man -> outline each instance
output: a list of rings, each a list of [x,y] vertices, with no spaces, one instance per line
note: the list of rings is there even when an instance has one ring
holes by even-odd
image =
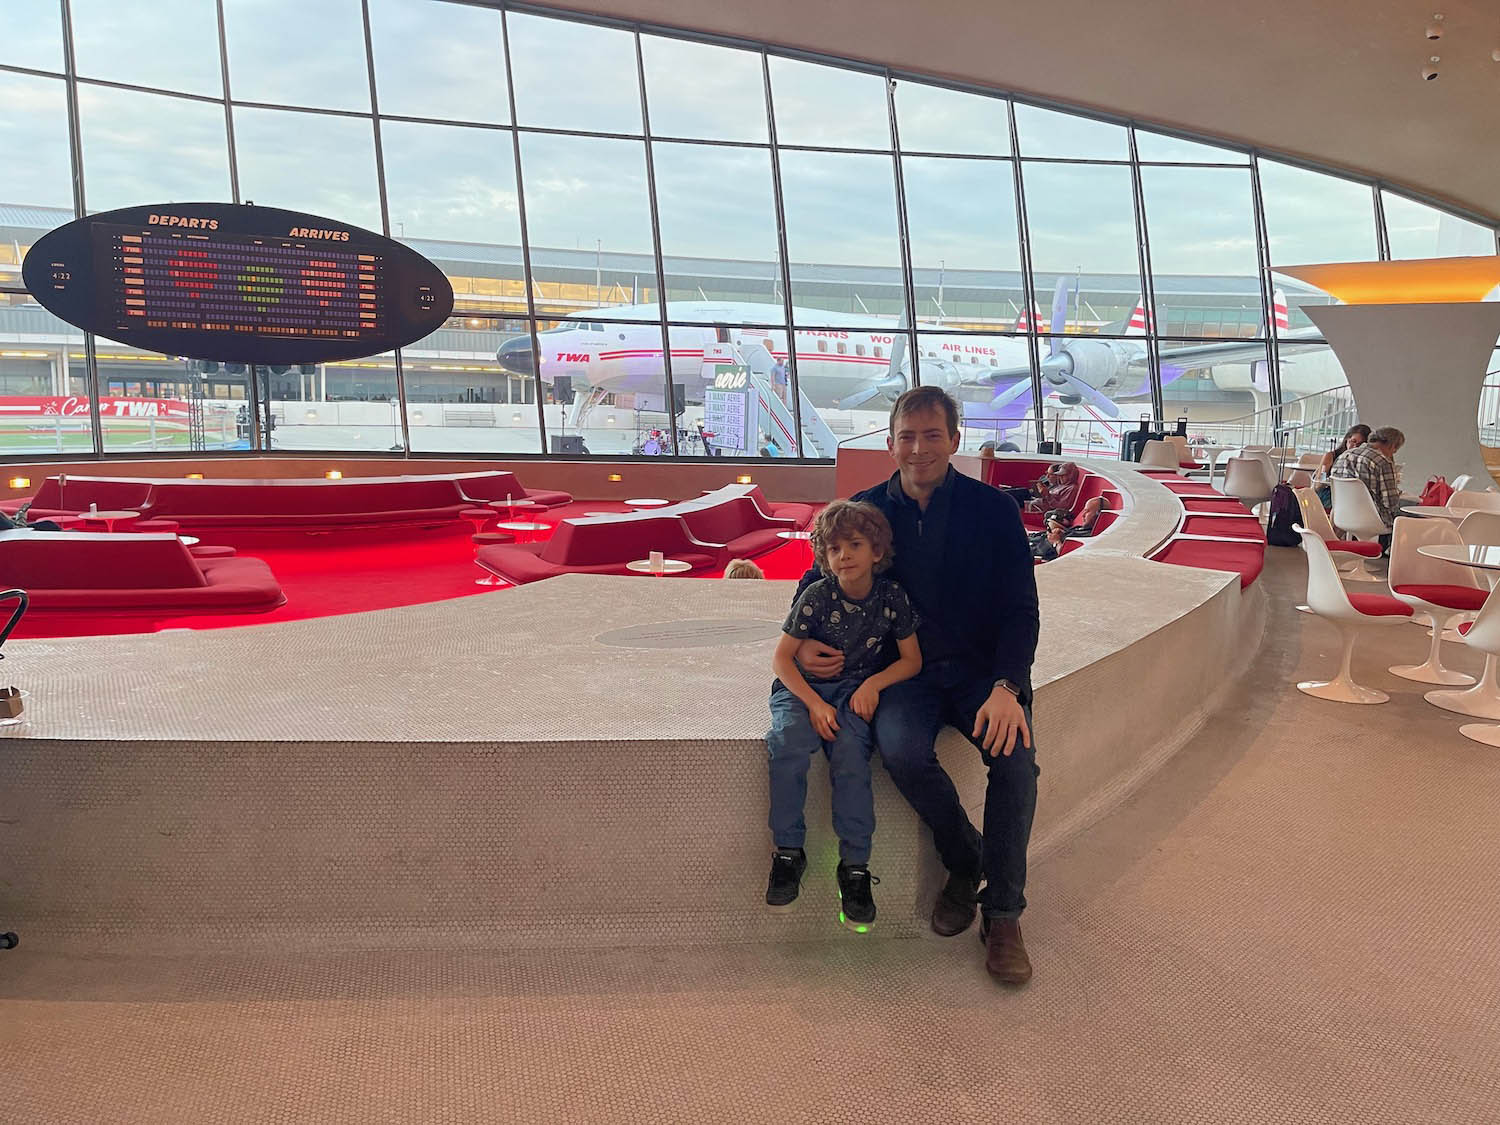
[[[785,361],[781,359],[777,359],[771,370],[773,390],[790,409],[788,370]]]
[[[1371,432],[1365,442],[1349,448],[1334,462],[1330,475],[1333,479],[1357,479],[1365,484],[1384,523],[1391,526],[1400,512],[1400,489],[1393,460],[1405,441],[1403,432],[1393,427],[1382,427]],[[1389,551],[1391,536],[1385,535],[1379,537],[1383,549]]]
[[[949,878],[932,911],[932,929],[945,937],[959,934],[971,926],[979,899],[988,970],[1005,984],[1024,984],[1032,970],[1017,921],[1025,906],[1026,854],[1035,807],[1037,769],[1030,731],[1030,675],[1039,629],[1038,604],[1030,550],[1017,505],[1008,495],[954,471],[948,462],[959,446],[958,405],[939,387],[919,387],[903,393],[892,408],[887,444],[898,471],[885,483],[855,495],[883,510],[893,528],[893,565],[889,573],[901,584],[920,615],[918,635],[925,666],[918,676],[884,690],[874,721],[875,741],[891,779],[931,830]],[[969,822],[952,782],[935,757],[934,741],[944,723],[955,725],[981,752],[989,768],[982,837]],[[843,667],[840,651],[810,640],[798,647],[797,663],[817,677],[832,678]],[[818,578],[815,570],[803,578],[804,585]]]

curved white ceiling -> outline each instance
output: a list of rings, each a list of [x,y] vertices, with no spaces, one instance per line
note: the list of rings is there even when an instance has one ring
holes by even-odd
[[[754,4],[721,0],[565,0],[557,6],[793,47],[1013,90],[1267,148],[1390,181],[1490,218],[1500,215],[1500,69],[1489,53],[1500,46],[1500,5],[1480,0],[1203,0],[1195,5],[1176,0],[924,0],[761,0]],[[1444,12],[1444,38],[1433,44],[1423,34],[1435,11]],[[1426,82],[1419,75],[1432,53],[1442,56],[1439,80]]]

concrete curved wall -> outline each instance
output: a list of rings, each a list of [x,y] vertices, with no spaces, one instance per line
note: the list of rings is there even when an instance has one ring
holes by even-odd
[[[825,940],[836,934],[826,771],[819,765],[809,782],[807,847],[817,869],[794,915],[771,915],[761,906],[766,862],[764,730],[771,650],[792,584],[571,575],[511,590],[394,610],[226,630],[10,643],[6,680],[31,690],[25,726],[0,729],[0,844],[8,858],[6,921],[54,948],[149,947],[155,951],[231,948],[262,939],[290,948],[696,944],[757,940]],[[1121,548],[1080,551],[1038,570],[1044,625],[1036,664],[1035,732],[1043,771],[1032,855],[1041,855],[1120,800],[1196,732],[1257,645],[1264,607],[1256,586],[1242,594],[1237,575],[1152,564],[1121,538]],[[941,875],[928,837],[881,769],[875,772],[882,933],[917,935]],[[1122,465],[1103,465],[1130,498],[1140,544],[1171,532],[1166,489]],[[977,751],[950,729],[938,750],[976,821],[986,775]],[[703,630],[711,643],[676,643]],[[624,645],[603,637],[634,630]]]

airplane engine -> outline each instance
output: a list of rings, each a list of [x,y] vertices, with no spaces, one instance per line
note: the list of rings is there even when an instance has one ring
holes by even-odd
[[[1061,354],[1067,359],[1059,365],[1056,355],[1043,361],[1043,377],[1054,387],[1065,387],[1076,381],[1106,394],[1119,390],[1122,377],[1140,353],[1139,346],[1121,341],[1080,339],[1066,341],[1061,346]]]

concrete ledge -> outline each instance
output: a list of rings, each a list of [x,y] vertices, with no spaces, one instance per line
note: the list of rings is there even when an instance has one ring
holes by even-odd
[[[836,926],[826,770],[815,766],[807,802],[811,871],[795,912],[772,916],[760,905],[768,857],[764,736],[770,653],[792,584],[567,575],[475,598],[357,615],[207,632],[16,642],[7,646],[6,679],[32,691],[25,725],[0,729],[0,844],[6,922],[52,948],[208,949],[258,941],[305,948],[674,944],[827,939],[846,933]],[[1044,614],[1035,717],[1042,775],[1033,856],[1054,845],[1117,801],[1189,737],[1259,642],[1261,601],[1231,575],[1156,565],[1119,551],[1089,550],[1037,570]],[[876,773],[879,933],[920,934],[939,872],[925,832],[880,769]],[[977,751],[950,730],[938,751],[971,809],[981,804],[985,770]]]

